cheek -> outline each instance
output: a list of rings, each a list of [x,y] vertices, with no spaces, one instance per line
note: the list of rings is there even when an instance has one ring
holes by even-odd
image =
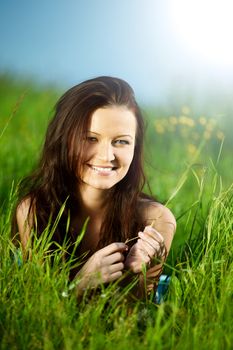
[[[130,150],[126,153],[123,154],[121,158],[123,163],[127,166],[131,166],[130,165],[133,159],[134,155],[134,150],[132,150],[134,149]]]
[[[92,158],[95,154],[95,147],[90,145],[85,145],[84,150],[83,159],[83,163],[84,163]]]

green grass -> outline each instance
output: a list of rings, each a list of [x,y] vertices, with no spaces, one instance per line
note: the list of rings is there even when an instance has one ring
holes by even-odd
[[[233,116],[228,108],[225,118],[217,120],[209,135],[205,134],[209,121],[215,118],[208,112],[208,107],[200,114],[183,106],[178,107],[170,112],[168,106],[146,110],[148,122],[146,148],[146,169],[153,193],[170,207],[176,216],[178,226],[165,271],[173,276],[166,301],[160,305],[156,305],[149,300],[136,303],[128,302],[115,285],[102,289],[99,295],[77,302],[72,290],[68,297],[63,297],[62,292],[67,289],[68,274],[72,261],[63,262],[59,248],[52,256],[43,257],[44,247],[50,243],[45,237],[33,247],[32,260],[18,265],[17,250],[10,242],[10,217],[14,201],[14,190],[19,179],[30,171],[36,163],[48,120],[51,116],[51,109],[60,93],[50,88],[39,89],[32,85],[14,82],[5,77],[0,82],[1,114],[0,123],[0,197],[1,201],[0,226],[0,349],[109,349],[113,347],[120,349],[231,349],[233,341],[232,329],[233,265],[232,253],[233,249],[233,209],[232,162],[232,124]],[[205,114],[205,124],[200,123],[200,117]],[[172,123],[171,115],[177,119],[176,125]],[[13,179],[14,186],[11,192]]]

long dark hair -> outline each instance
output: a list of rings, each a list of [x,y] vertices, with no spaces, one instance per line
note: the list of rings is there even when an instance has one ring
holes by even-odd
[[[143,226],[143,217],[138,207],[140,197],[147,197],[141,192],[145,182],[143,167],[143,147],[144,123],[140,109],[135,99],[134,92],[128,83],[121,79],[113,77],[102,76],[85,81],[69,89],[58,101],[55,107],[55,114],[48,127],[42,154],[37,170],[21,182],[19,188],[19,202],[26,198],[30,198],[31,208],[36,214],[34,225],[39,236],[50,220],[54,220],[63,204],[66,200],[66,206],[53,238],[55,241],[62,242],[66,223],[68,215],[78,215],[80,207],[76,189],[80,180],[77,174],[80,174],[85,147],[85,137],[92,114],[96,109],[111,106],[124,106],[134,113],[137,123],[134,157],[126,176],[109,191],[112,200],[108,203],[100,234],[99,248],[114,241],[123,241],[135,235]],[[17,232],[15,214],[14,216],[14,231]]]

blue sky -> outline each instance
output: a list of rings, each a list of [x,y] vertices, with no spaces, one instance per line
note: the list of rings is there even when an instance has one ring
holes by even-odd
[[[38,1],[22,0],[6,0],[1,2],[0,9],[0,29],[1,35],[0,72],[10,71],[19,76],[31,77],[40,82],[57,84],[62,87],[69,87],[83,80],[100,75],[109,75],[121,77],[129,82],[134,89],[140,101],[153,102],[161,101],[169,95],[170,90],[178,87],[184,90],[190,88],[197,89],[208,81],[219,81],[220,73],[216,74],[215,69],[195,58],[175,34],[169,11],[172,0],[42,0]]]

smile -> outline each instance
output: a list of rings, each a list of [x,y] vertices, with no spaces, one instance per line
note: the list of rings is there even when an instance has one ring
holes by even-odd
[[[89,167],[95,172],[101,175],[106,175],[113,174],[111,173],[117,169],[118,168],[114,167],[106,167],[96,166],[88,164]]]

